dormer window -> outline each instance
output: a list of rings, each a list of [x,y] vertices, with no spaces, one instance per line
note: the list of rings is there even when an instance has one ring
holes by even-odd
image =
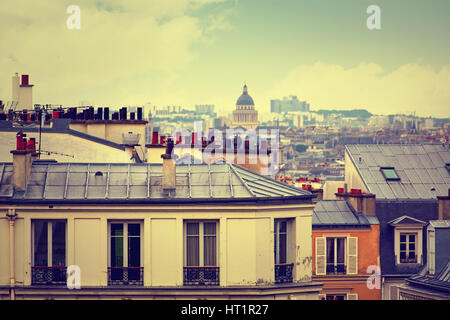
[[[396,264],[422,264],[422,238],[423,228],[427,223],[412,217],[406,216],[402,216],[387,223],[393,227],[394,227],[394,248]]]
[[[400,180],[400,179],[394,167],[382,167],[380,169],[384,177],[387,181],[393,181]]]

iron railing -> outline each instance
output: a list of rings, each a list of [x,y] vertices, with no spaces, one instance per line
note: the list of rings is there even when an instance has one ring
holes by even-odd
[[[67,285],[67,266],[57,266],[53,267],[41,266],[35,266],[31,268],[32,285]]]
[[[184,279],[183,281],[184,285],[212,285],[210,286],[216,285],[218,286],[220,281],[219,276],[220,267],[210,266],[199,267],[185,266],[184,269]]]
[[[333,263],[327,263],[327,274],[345,274],[346,272],[346,267],[345,263],[337,263],[336,265]]]
[[[289,283],[293,281],[293,265],[292,263],[290,264],[275,264],[275,283]]]
[[[143,280],[143,273],[144,267],[108,267],[108,285],[129,285],[142,286],[144,281]]]

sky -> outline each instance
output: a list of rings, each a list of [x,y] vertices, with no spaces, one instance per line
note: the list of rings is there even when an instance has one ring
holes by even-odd
[[[16,73],[29,74],[33,89],[33,103],[73,106],[81,104],[117,107],[150,103],[154,105],[179,105],[191,109],[197,104],[214,104],[219,114],[231,113],[245,83],[260,113],[270,111],[270,100],[292,95],[311,104],[311,109],[366,109],[374,114],[413,113],[420,116],[450,117],[450,1],[446,0],[229,0],[22,0],[2,0],[0,7],[0,100],[11,101],[11,77]],[[366,23],[374,13],[366,13],[370,4],[380,7],[380,30],[370,30]],[[80,7],[80,29],[69,29],[66,24],[73,14],[65,12],[71,4]]]

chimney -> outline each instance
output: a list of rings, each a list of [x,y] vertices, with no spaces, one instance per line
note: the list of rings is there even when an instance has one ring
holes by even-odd
[[[441,220],[450,220],[450,189],[448,189],[448,195],[446,196],[439,196],[437,197],[438,201],[438,219]]]
[[[361,212],[367,215],[374,216],[376,215],[376,201],[375,194],[364,193],[359,189],[351,189],[350,192],[346,192],[347,187],[345,184],[344,188],[338,188],[338,192],[335,193],[336,199],[341,200],[347,200],[351,203],[353,207],[357,212]]]
[[[176,188],[176,166],[175,162],[176,156],[171,154],[174,147],[174,143],[172,137],[169,137],[167,141],[166,150],[165,154],[162,154],[161,157],[163,160],[163,174],[162,181],[163,191],[170,193],[174,192]]]
[[[17,140],[16,150],[10,151],[13,156],[13,181],[14,189],[20,191],[25,191],[28,179],[30,175],[32,160],[33,162],[32,156],[35,152],[34,145],[34,139],[30,139],[30,143],[28,143],[25,137],[26,135],[19,131],[16,136]]]

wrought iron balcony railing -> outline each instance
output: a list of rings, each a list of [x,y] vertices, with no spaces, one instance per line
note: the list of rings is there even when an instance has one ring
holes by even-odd
[[[293,281],[293,265],[292,263],[290,264],[275,264],[275,283],[289,283]]]
[[[327,274],[346,274],[346,265],[343,263],[337,263],[336,265],[333,263],[327,263]]]
[[[212,286],[217,285],[218,287],[220,280],[219,275],[220,267],[210,266],[199,267],[185,266],[184,269],[184,285],[210,285]]]
[[[108,285],[128,285],[139,286],[143,285],[143,273],[144,267],[108,267]]]
[[[67,285],[67,266],[46,267],[48,266],[35,266],[31,268],[32,285]]]

